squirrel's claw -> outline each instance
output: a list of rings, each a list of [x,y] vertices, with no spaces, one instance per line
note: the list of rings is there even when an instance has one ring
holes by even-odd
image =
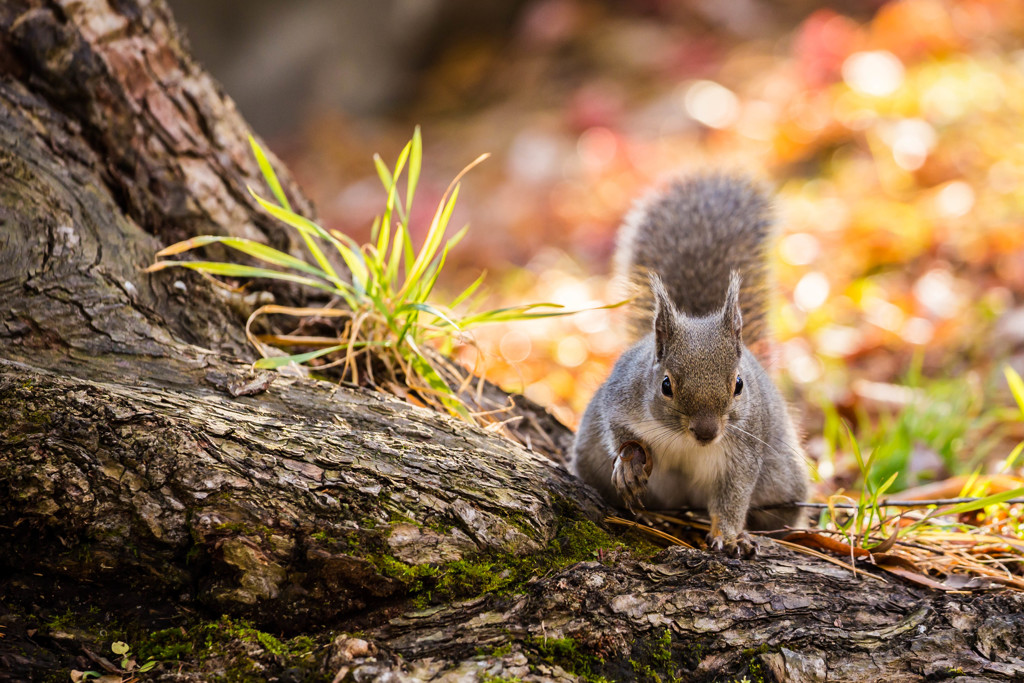
[[[720,552],[724,552],[738,558],[742,557],[747,558],[756,557],[759,553],[760,548],[757,540],[745,531],[742,531],[732,538],[728,539],[720,532],[714,536],[709,536],[708,541],[709,549]]]
[[[754,537],[745,532],[741,532],[736,539],[736,555],[739,557],[749,558],[756,557],[759,553],[761,549],[758,540]]]
[[[613,467],[611,482],[625,505],[630,511],[635,513],[637,509],[644,509],[642,499],[646,491],[648,478],[653,468],[653,460],[646,450],[639,442],[630,441],[621,445]]]

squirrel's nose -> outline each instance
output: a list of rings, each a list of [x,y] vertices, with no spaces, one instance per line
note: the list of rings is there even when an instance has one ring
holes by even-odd
[[[690,420],[690,430],[698,441],[704,445],[712,441],[717,437],[719,430],[718,420],[710,415],[706,417],[695,417]]]

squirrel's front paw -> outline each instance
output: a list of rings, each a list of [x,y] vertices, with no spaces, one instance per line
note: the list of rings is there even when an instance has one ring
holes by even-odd
[[[653,468],[653,459],[640,442],[628,441],[621,445],[614,463],[611,479],[612,484],[628,509],[634,513],[637,508],[643,509],[642,499],[646,489],[648,478]]]
[[[753,557],[758,555],[759,549],[758,541],[744,530],[735,535],[728,537],[720,531],[716,535],[709,534],[708,541],[709,549],[727,553],[735,557]]]

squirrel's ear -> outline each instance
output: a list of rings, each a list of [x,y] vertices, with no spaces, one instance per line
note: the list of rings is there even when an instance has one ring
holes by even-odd
[[[654,300],[654,315],[653,319],[655,338],[656,362],[661,363],[673,337],[677,332],[678,328],[677,317],[677,309],[668,294],[660,277],[657,273],[651,272],[649,276],[652,295]]]
[[[739,296],[741,280],[738,271],[732,271],[730,274],[729,284],[722,312],[722,320],[727,329],[739,339],[742,331],[742,316],[739,301]]]

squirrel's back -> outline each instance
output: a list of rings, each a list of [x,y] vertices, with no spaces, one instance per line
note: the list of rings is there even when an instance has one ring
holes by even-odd
[[[765,190],[747,177],[716,172],[683,178],[641,200],[627,216],[619,233],[616,254],[616,271],[628,279],[637,296],[637,304],[631,307],[634,339],[650,332],[653,309],[646,272],[653,271],[659,274],[670,297],[681,311],[692,316],[707,316],[721,308],[732,271],[738,271],[742,279],[740,301],[743,320],[743,339],[748,348],[768,337],[766,317],[772,283],[766,250],[772,236],[774,223],[771,202]]]

